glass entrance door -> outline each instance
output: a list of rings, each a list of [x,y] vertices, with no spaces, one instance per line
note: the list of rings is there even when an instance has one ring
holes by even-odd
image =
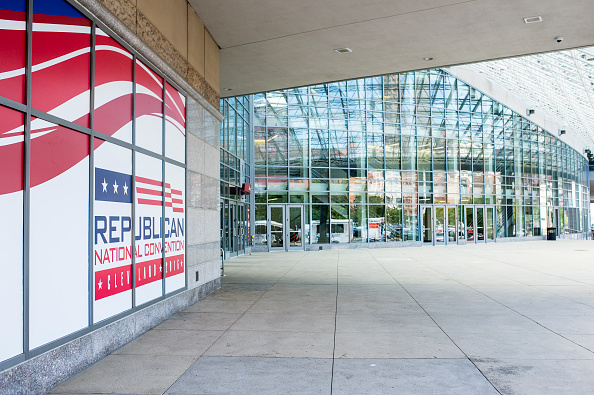
[[[456,244],[458,240],[457,218],[456,207],[454,206],[447,206],[446,210],[447,210],[446,218],[447,222],[447,244]]]
[[[447,232],[446,217],[446,210],[445,206],[434,206],[435,213],[434,232],[434,239],[436,245],[445,245],[446,243]]]
[[[479,243],[481,242],[485,242],[485,236],[484,232],[485,230],[484,221],[485,223],[484,207],[482,206],[476,206],[475,209],[476,213],[475,218],[475,227],[476,231],[475,242]]]
[[[494,242],[496,233],[495,224],[496,224],[495,217],[495,206],[486,206],[485,227],[485,236],[487,242]]]
[[[268,247],[269,251],[284,251],[286,247],[285,240],[285,230],[284,226],[285,222],[285,205],[268,205],[268,227],[267,231],[268,235]]]
[[[458,215],[457,224],[457,232],[458,244],[463,245],[461,244],[466,244],[466,215],[465,206],[461,205],[457,206],[457,217]]]
[[[230,230],[230,252],[232,256],[238,256],[240,238],[239,234],[240,232],[239,228],[238,215],[238,205],[234,202],[230,202],[229,210],[230,224],[231,229]]]
[[[423,244],[433,244],[433,218],[432,211],[433,211],[431,206],[421,206],[421,240]]]
[[[304,221],[303,210],[303,205],[287,205],[288,219],[288,239],[286,243],[289,250],[304,250],[303,233],[303,225]]]
[[[304,220],[303,212],[304,210],[302,205],[268,205],[267,238],[269,251],[279,251],[304,250],[303,232]]]
[[[465,214],[465,241],[468,243],[475,243],[474,214],[474,210],[473,206],[464,206]]]

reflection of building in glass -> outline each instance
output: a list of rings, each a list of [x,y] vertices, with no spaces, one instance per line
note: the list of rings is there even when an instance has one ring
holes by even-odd
[[[220,188],[221,200],[220,204],[221,234],[221,248],[230,256],[244,254],[250,238],[249,215],[249,195],[245,194],[245,186],[251,184],[250,172],[251,154],[250,146],[251,134],[249,119],[250,101],[248,97],[221,99],[221,111],[225,117],[220,127]]]
[[[548,227],[555,227],[564,237],[582,237],[587,229],[588,207],[587,160],[572,148],[529,120],[444,71],[438,69],[333,83],[253,95],[254,155],[255,245],[267,246],[270,232],[269,209],[275,205],[303,206],[302,226],[306,244],[327,244],[419,241],[435,243],[479,242],[511,237],[544,236]]]

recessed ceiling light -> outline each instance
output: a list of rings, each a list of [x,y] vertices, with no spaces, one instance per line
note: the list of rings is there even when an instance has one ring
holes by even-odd
[[[334,49],[334,51],[340,54],[351,53],[352,51],[351,49],[347,48],[336,48],[338,49]]]
[[[231,88],[226,88],[223,90],[227,91],[231,91],[233,89]]]
[[[533,17],[527,17],[523,18],[524,22],[527,23],[535,23],[542,22],[542,17],[540,16],[535,16]]]
[[[433,57],[424,57],[423,60],[428,61],[430,61],[434,59]]]

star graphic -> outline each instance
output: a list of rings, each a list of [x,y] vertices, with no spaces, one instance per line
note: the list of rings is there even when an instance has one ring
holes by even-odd
[[[107,185],[108,185],[105,179],[105,177],[102,184],[101,184],[103,187],[103,192],[107,192]]]
[[[98,289],[102,289],[102,281],[100,280],[98,284]]]
[[[118,186],[117,181],[114,181],[114,185],[113,186],[114,190],[114,194],[117,194],[118,192]]]
[[[128,191],[127,183],[125,183],[124,187],[123,185],[124,195],[127,195],[127,189]]]

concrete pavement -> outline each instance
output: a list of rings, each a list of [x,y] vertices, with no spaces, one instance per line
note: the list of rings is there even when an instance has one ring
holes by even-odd
[[[594,386],[594,242],[588,241],[530,242],[419,248],[339,250],[313,252],[259,253],[227,261],[222,289],[175,316],[54,389],[53,394],[331,394],[559,394],[591,394]]]

